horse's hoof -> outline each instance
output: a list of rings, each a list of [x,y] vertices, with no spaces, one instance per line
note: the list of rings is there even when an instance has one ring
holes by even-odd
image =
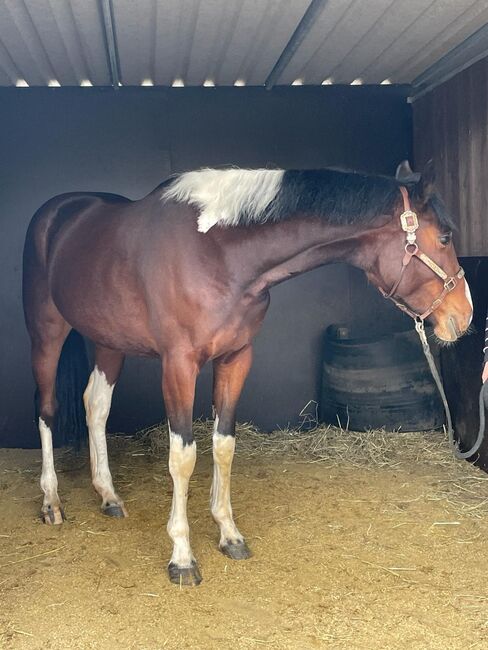
[[[44,523],[48,525],[61,525],[66,518],[63,509],[59,506],[55,506],[47,505],[49,506],[44,506],[41,512],[41,518]]]
[[[197,586],[201,583],[202,579],[197,563],[193,561],[190,567],[180,567],[171,561],[168,566],[168,572],[170,581],[175,584],[182,586]]]
[[[252,557],[252,553],[244,540],[234,541],[227,540],[225,544],[220,545],[220,549],[223,554],[232,559],[237,560],[243,560]]]
[[[124,518],[128,516],[127,512],[125,508],[122,504],[112,503],[114,504],[108,504],[102,507],[102,511],[104,515],[111,517],[118,518]]]

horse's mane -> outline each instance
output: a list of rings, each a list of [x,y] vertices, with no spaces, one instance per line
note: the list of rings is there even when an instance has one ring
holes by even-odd
[[[175,177],[165,187],[161,198],[193,204],[200,209],[198,229],[204,233],[214,225],[233,226],[282,222],[297,213],[319,215],[332,225],[342,225],[372,222],[377,216],[391,214],[401,198],[399,187],[402,183],[391,177],[334,169],[304,170],[275,170],[259,169],[255,170],[231,168],[227,169],[204,169],[184,173]],[[454,227],[440,199],[434,195],[429,200],[443,227]],[[415,195],[415,188],[411,186],[410,191]]]
[[[427,202],[427,206],[431,208],[436,215],[440,225],[442,229],[451,231],[457,229],[456,225],[452,217],[448,211],[442,199],[438,195],[434,193],[428,198]]]

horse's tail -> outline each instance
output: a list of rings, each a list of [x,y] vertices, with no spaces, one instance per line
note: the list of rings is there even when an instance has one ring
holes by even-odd
[[[56,380],[56,393],[57,409],[53,437],[54,446],[73,446],[77,451],[87,442],[87,431],[85,411],[83,401],[83,393],[87,385],[89,377],[89,364],[84,339],[76,330],[71,330],[64,343],[58,364]]]
[[[60,445],[72,445],[78,450],[87,439],[87,431],[85,410],[83,402],[83,393],[87,385],[89,377],[89,364],[84,339],[76,330],[71,330],[64,343],[58,365],[56,380],[56,394],[58,406],[56,421],[56,442]]]

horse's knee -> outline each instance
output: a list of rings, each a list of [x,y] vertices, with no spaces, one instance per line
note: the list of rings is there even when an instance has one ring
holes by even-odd
[[[90,376],[89,381],[83,396],[88,426],[93,428],[99,426],[104,426],[109,414],[114,386],[109,384],[107,380],[104,372],[95,367]]]
[[[169,470],[173,480],[188,480],[193,472],[196,460],[196,443],[191,433],[187,435],[181,435],[172,431],[170,425],[170,441],[169,464]]]
[[[213,435],[213,454],[214,462],[223,468],[229,468],[233,459],[235,448],[235,437],[231,435],[226,435],[216,432]]]

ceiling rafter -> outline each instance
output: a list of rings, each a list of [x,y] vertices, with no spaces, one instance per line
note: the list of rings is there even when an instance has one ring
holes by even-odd
[[[329,0],[312,0],[309,6],[273,68],[269,74],[265,82],[265,86],[269,90],[274,86],[300,46],[307,36],[311,29],[315,21],[326,5]]]
[[[117,47],[117,42],[115,30],[115,25],[112,0],[100,0],[100,6],[103,19],[104,33],[106,47],[111,79],[111,84],[114,88],[118,88],[121,84],[120,73],[119,59]]]

